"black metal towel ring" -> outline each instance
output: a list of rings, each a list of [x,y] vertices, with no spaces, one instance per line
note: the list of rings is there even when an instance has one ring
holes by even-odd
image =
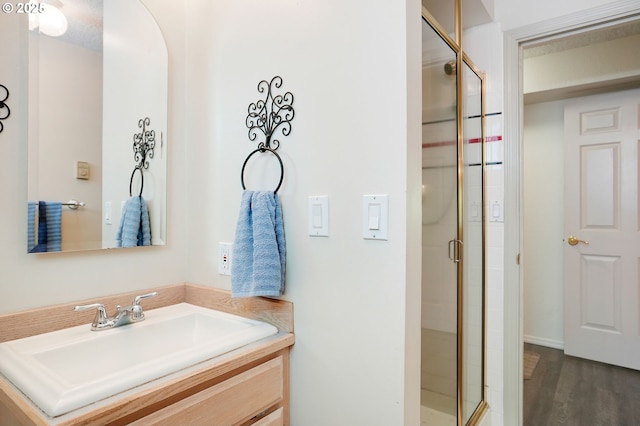
[[[2,121],[10,116],[10,110],[9,106],[5,102],[9,96],[9,91],[6,86],[0,84],[0,132],[2,132],[4,128]],[[3,92],[7,92],[4,95]]]
[[[244,174],[245,168],[249,160],[255,153],[268,151],[274,154],[278,160],[280,165],[281,170],[281,174],[279,182],[277,186],[274,191],[274,193],[277,193],[282,184],[284,176],[284,168],[283,163],[280,157],[274,149],[263,147],[265,148],[258,148],[250,153],[248,157],[245,160],[242,167],[241,176],[241,182],[243,190],[247,189],[246,188],[244,180]]]
[[[144,175],[141,168],[135,167],[131,175],[129,188],[130,196],[132,196],[132,188],[134,176],[136,172],[136,171],[140,171],[140,176],[141,182],[140,187],[140,191],[138,196],[141,196],[143,191],[144,183]]]
[[[259,131],[265,137],[265,141],[260,141],[257,148],[248,155],[243,164],[241,172],[241,182],[243,190],[246,189],[244,174],[246,166],[250,158],[258,152],[264,152],[268,151],[275,155],[279,162],[281,170],[280,180],[273,193],[277,193],[283,183],[284,175],[284,168],[282,160],[276,151],[280,147],[280,141],[272,137],[278,128],[284,137],[291,133],[291,123],[295,114],[292,106],[294,98],[291,92],[287,92],[283,95],[274,95],[274,89],[282,87],[282,80],[281,76],[274,76],[269,83],[265,79],[258,83],[258,93],[265,93],[264,98],[249,105],[246,120],[246,125],[249,129],[248,134],[250,141],[256,141]]]
[[[141,184],[139,196],[142,196],[144,184],[144,178],[143,169],[149,169],[149,163],[147,156],[151,159],[154,155],[155,139],[155,130],[146,130],[150,123],[150,119],[147,117],[139,120],[138,127],[142,129],[142,131],[133,135],[133,142],[134,159],[137,163],[135,166],[131,175],[129,188],[130,196],[132,196],[132,191],[133,179],[136,171],[140,171]]]

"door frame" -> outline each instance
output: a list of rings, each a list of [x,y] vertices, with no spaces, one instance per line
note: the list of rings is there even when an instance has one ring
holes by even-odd
[[[523,130],[522,50],[523,46],[536,40],[564,37],[568,32],[579,32],[588,31],[595,27],[604,27],[640,16],[640,6],[636,0],[623,0],[507,31],[503,35],[504,91],[504,111],[511,111],[504,118],[504,137],[507,142],[504,147],[504,189],[505,195],[504,218],[504,347],[503,359],[504,377],[503,390],[504,424],[522,425],[523,385],[523,313],[522,309],[523,281],[519,260],[523,252],[523,181],[522,174]]]

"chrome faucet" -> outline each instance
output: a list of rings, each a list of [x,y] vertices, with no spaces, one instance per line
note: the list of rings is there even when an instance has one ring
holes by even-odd
[[[157,296],[159,292],[153,292],[147,294],[136,296],[132,304],[124,307],[116,305],[117,313],[114,318],[110,318],[103,304],[99,303],[75,306],[73,311],[84,311],[92,309],[96,309],[96,315],[91,327],[92,332],[137,322],[145,320],[143,309],[140,303],[142,300]]]

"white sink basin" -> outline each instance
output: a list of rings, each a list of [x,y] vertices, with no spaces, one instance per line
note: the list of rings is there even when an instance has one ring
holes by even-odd
[[[0,372],[6,377],[48,415],[54,417],[222,354],[277,333],[277,328],[269,324],[185,303],[181,303],[162,308],[146,311],[144,321],[116,328],[95,332],[90,330],[90,324],[11,341],[0,344]]]

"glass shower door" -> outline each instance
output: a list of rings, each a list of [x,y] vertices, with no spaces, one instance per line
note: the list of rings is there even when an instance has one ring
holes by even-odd
[[[445,424],[456,424],[457,408],[457,321],[458,291],[457,287],[458,267],[449,257],[450,241],[457,239],[458,223],[458,211],[457,188],[458,182],[457,103],[456,53],[427,22],[423,19],[422,110],[422,315],[421,321],[422,335],[421,403],[423,424],[437,426]]]
[[[423,8],[422,119],[422,327],[421,408],[422,425],[476,425],[486,411],[485,391],[484,325],[484,235],[483,76],[445,30]]]
[[[483,143],[483,123],[482,80],[467,63],[463,63],[462,76],[463,120],[463,153],[464,173],[463,188],[464,198],[463,221],[464,237],[463,252],[464,266],[461,292],[462,306],[462,349],[461,353],[462,387],[462,424],[467,424],[482,401],[484,393],[484,321],[484,269],[483,182],[484,178]]]

